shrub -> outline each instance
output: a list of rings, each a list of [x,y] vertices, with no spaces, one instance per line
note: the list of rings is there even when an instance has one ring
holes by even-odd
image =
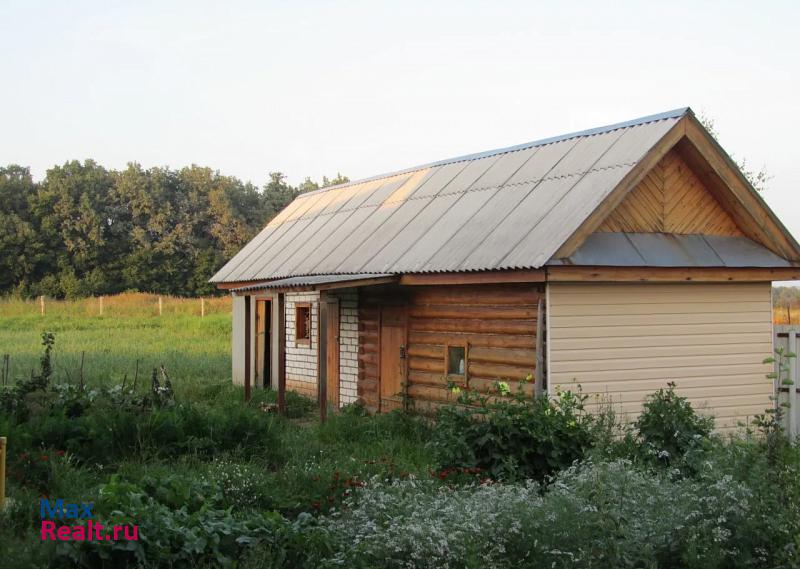
[[[329,531],[337,552],[330,562],[349,567],[425,569],[429,568],[648,567],[706,568],[711,567],[793,567],[799,560],[793,543],[797,522],[786,532],[777,536],[753,531],[751,519],[760,520],[766,512],[754,498],[754,490],[729,474],[698,480],[674,478],[665,473],[655,475],[624,459],[611,462],[585,462],[562,471],[546,488],[531,481],[521,484],[496,483],[477,486],[441,486],[427,479],[371,483],[346,500],[343,509],[321,520],[321,526]]]
[[[678,395],[675,391],[675,383],[669,383],[667,389],[660,389],[649,396],[644,404],[642,412],[634,424],[645,457],[666,464],[673,464],[683,458],[687,453],[698,448],[711,434],[714,424],[713,417],[703,417],[697,414],[686,398]]]
[[[532,478],[540,480],[582,458],[592,444],[591,417],[583,413],[583,397],[567,391],[559,393],[556,399],[541,397],[532,400],[514,396],[491,401],[487,399],[471,400],[461,400],[469,405],[443,407],[438,414],[431,446],[438,457],[441,467],[478,467],[496,479]]]

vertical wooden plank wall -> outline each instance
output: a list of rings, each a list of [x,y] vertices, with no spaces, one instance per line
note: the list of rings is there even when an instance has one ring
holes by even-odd
[[[513,393],[520,389],[529,395],[533,394],[536,363],[536,339],[538,302],[544,295],[541,285],[521,284],[503,285],[416,286],[403,288],[400,297],[405,298],[408,310],[408,395],[419,409],[455,399],[447,386],[450,382],[484,393],[491,393],[497,380],[506,381]],[[359,308],[359,397],[370,410],[378,408],[380,336],[380,297],[365,297]],[[447,376],[446,361],[448,345],[465,347],[467,364],[465,376]],[[385,302],[397,301],[398,296],[387,292]]]

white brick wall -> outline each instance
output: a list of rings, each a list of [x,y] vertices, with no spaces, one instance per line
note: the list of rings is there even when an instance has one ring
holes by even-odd
[[[318,312],[319,293],[315,292],[286,293],[286,367],[287,387],[316,399],[317,394]],[[358,359],[358,296],[356,288],[334,293],[340,300],[340,407],[357,401]],[[307,302],[311,304],[311,345],[297,345],[295,338],[295,303]]]
[[[343,406],[355,402],[357,398],[358,358],[358,299],[357,288],[346,292],[341,292],[337,295],[340,300],[340,405]]]
[[[285,305],[286,309],[286,371],[287,387],[311,397],[317,397],[317,370],[318,308],[319,292],[304,292],[302,293],[287,293]],[[295,303],[309,302],[311,306],[311,343],[298,345],[295,338]]]

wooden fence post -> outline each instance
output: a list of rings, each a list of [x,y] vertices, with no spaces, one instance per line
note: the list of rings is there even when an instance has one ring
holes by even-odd
[[[103,296],[100,296],[99,299],[99,308],[100,316],[103,316],[103,307],[104,309],[103,302]]]
[[[0,510],[4,509],[5,501],[6,458],[7,440],[6,437],[0,437]]]
[[[45,316],[45,299],[44,295],[41,295],[40,298],[40,306],[41,316]]]
[[[162,303],[162,298],[160,295],[158,298],[158,308],[159,316],[162,316],[162,312],[163,308]]]
[[[798,399],[797,394],[798,376],[797,357],[791,357],[789,360],[789,381],[792,383],[788,386],[788,402],[789,406],[787,415],[788,419],[788,435],[790,441],[794,441],[798,435],[798,413],[800,413],[800,409],[798,409]],[[797,354],[797,336],[798,332],[790,328],[788,338],[788,351],[793,354]]]
[[[84,389],[84,369],[85,351],[81,351],[81,360],[79,374],[79,386],[81,391],[85,390]]]
[[[201,317],[204,317],[205,315],[205,301],[204,297],[201,297]]]

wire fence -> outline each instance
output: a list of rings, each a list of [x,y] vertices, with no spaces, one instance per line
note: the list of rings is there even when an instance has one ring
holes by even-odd
[[[123,293],[119,295],[95,297],[73,300],[59,300],[43,297],[32,299],[24,299],[6,298],[0,299],[0,316],[9,317],[36,314],[43,317],[52,316],[79,317],[154,317],[174,315],[192,315],[200,317],[213,314],[231,314],[231,300],[230,296],[216,297],[188,298],[142,293]]]
[[[47,297],[39,297],[35,299],[21,299],[10,297],[0,297],[0,316],[21,316],[33,314],[59,316],[119,316],[138,317],[176,315],[195,315],[201,317],[212,314],[231,314],[231,296],[191,298],[132,292],[114,295],[94,297],[74,300],[60,300]],[[800,325],[800,306],[793,307],[774,306],[773,311],[773,323],[783,325]]]

